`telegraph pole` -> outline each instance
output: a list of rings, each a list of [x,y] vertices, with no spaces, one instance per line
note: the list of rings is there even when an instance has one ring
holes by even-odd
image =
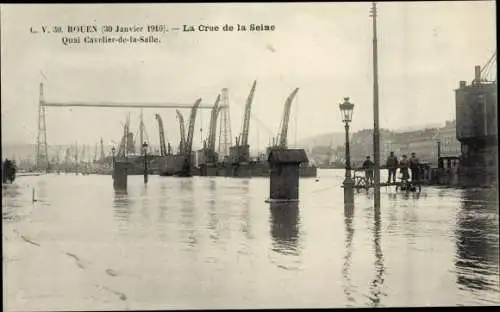
[[[377,15],[376,2],[372,3],[371,15],[373,22],[373,74],[374,78],[373,91],[374,129],[373,134],[373,147],[375,167],[374,178],[374,196],[375,208],[379,208],[380,204],[380,153],[379,146],[380,142],[379,125],[379,103],[378,80],[378,66],[377,43],[377,26],[376,19]]]

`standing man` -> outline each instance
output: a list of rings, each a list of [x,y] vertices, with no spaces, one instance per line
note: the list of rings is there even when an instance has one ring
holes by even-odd
[[[411,178],[412,182],[417,181],[419,181],[419,159],[417,158],[415,153],[411,153],[411,156],[409,161],[411,173]]]
[[[391,151],[386,161],[386,165],[388,170],[388,179],[387,183],[390,184],[391,182],[391,176],[394,183],[396,182],[396,172],[398,165],[398,160],[396,156],[395,157],[394,152]]]
[[[399,161],[399,166],[402,177],[401,178],[402,182],[404,181],[408,181],[409,177],[409,173],[408,170],[409,166],[409,162],[407,158],[407,155],[402,155],[402,158],[400,162]]]
[[[365,177],[367,181],[367,184],[372,184],[374,179],[374,162],[371,161],[370,156],[367,156],[365,161],[363,162],[362,167],[365,171]]]

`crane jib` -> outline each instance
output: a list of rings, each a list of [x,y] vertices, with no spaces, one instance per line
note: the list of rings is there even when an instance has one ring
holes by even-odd
[[[286,101],[285,104],[283,117],[282,124],[281,122],[282,127],[279,134],[278,135],[278,140],[277,144],[282,148],[287,148],[287,136],[289,120],[290,113],[291,107],[292,102],[296,95],[299,89],[300,88],[296,88],[289,96]]]
[[[243,127],[240,142],[241,146],[245,146],[248,144],[249,126],[250,125],[251,107],[256,87],[256,85],[257,81],[255,80],[253,84],[249,95],[246,102],[244,114]]]

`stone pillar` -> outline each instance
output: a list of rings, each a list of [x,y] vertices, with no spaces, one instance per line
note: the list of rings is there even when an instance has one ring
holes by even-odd
[[[268,161],[270,165],[270,201],[299,201],[299,181],[300,171],[299,167],[301,163],[309,162],[304,149],[272,149],[269,154]]]
[[[128,162],[125,162],[115,161],[113,171],[113,185],[115,190],[125,190],[127,189],[128,167],[129,166]]]

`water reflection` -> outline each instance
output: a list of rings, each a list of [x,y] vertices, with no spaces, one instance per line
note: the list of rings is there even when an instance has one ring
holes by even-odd
[[[121,231],[128,228],[128,224],[130,220],[130,200],[128,196],[128,192],[125,190],[115,190],[114,194],[113,203],[113,214],[115,219],[118,223]]]
[[[253,238],[251,231],[250,212],[250,191],[249,182],[248,180],[244,180],[242,184],[244,185],[243,189],[243,193],[242,195],[245,199],[242,203],[241,228],[241,229],[244,234],[246,239],[248,240]]]
[[[179,178],[180,187],[181,191],[186,192],[193,192],[193,179],[191,178]]]
[[[380,207],[380,186],[374,188],[374,207],[375,209],[379,209]]]
[[[142,206],[141,210],[141,214],[144,220],[145,221],[149,223],[150,219],[149,221],[150,214],[149,216],[149,201],[147,185],[144,185],[142,189],[141,190],[141,195],[140,193],[141,199],[141,206]]]
[[[219,239],[219,230],[218,226],[219,222],[219,218],[216,211],[217,194],[216,189],[216,180],[211,178],[208,182],[208,186],[210,193],[210,198],[208,204],[209,220],[208,224],[208,228],[211,230],[210,237],[213,242],[217,242]]]
[[[167,200],[167,186],[165,182],[166,181],[162,181],[159,187],[160,191],[159,192],[158,201],[159,213],[159,217],[158,219],[159,223],[164,224],[166,221],[165,214],[166,216],[167,204],[166,206]]]
[[[421,192],[413,192],[415,193],[411,193],[413,194],[412,197],[414,200],[418,200],[420,198]]]
[[[402,195],[403,199],[408,200],[410,197],[410,192],[404,191],[403,193],[402,191]]]
[[[180,181],[181,205],[181,223],[184,227],[183,232],[184,232],[183,237],[185,237],[184,241],[188,244],[189,247],[194,247],[198,244],[198,239],[195,234],[196,234],[195,227],[195,195],[193,189],[193,183],[194,183],[192,178],[181,178]]]
[[[344,293],[348,302],[354,303],[355,299],[353,293],[353,286],[350,277],[351,273],[350,270],[352,262],[352,250],[353,252],[352,244],[354,232],[353,222],[354,212],[354,204],[353,203],[349,204],[344,204],[344,214],[345,236],[345,247],[346,255],[345,253],[342,270]]]
[[[158,213],[157,227],[158,234],[161,240],[164,241],[167,239],[166,230],[165,226],[167,222],[166,216],[167,204],[167,188],[166,181],[162,180],[159,185],[158,208],[159,212]]]
[[[20,221],[22,218],[18,212],[19,209],[23,207],[23,204],[20,198],[21,193],[19,189],[21,188],[15,184],[6,184],[2,186],[2,218],[3,222],[9,222],[7,223],[13,222]]]
[[[374,248],[375,260],[374,265],[376,273],[374,278],[371,283],[370,288],[371,296],[369,297],[372,305],[376,307],[380,306],[381,295],[387,295],[382,292],[384,280],[384,274],[385,270],[384,261],[384,257],[383,252],[381,246],[381,223],[380,208],[376,207],[375,206],[374,213],[373,241]]]
[[[462,205],[457,217],[456,236],[456,255],[455,264],[458,284],[466,289],[473,290],[496,290],[498,286],[499,263],[498,216],[498,194],[496,190],[480,189],[465,189],[462,194]]]
[[[270,215],[271,230],[271,234],[273,241],[273,245],[272,250],[283,255],[289,255],[298,256],[299,254],[298,244],[299,236],[299,211],[298,202],[291,202],[287,203],[271,203],[270,206],[271,217]]]
[[[39,179],[36,184],[35,190],[36,194],[36,199],[40,202],[46,202],[47,196],[47,181],[46,181],[43,179]]]

